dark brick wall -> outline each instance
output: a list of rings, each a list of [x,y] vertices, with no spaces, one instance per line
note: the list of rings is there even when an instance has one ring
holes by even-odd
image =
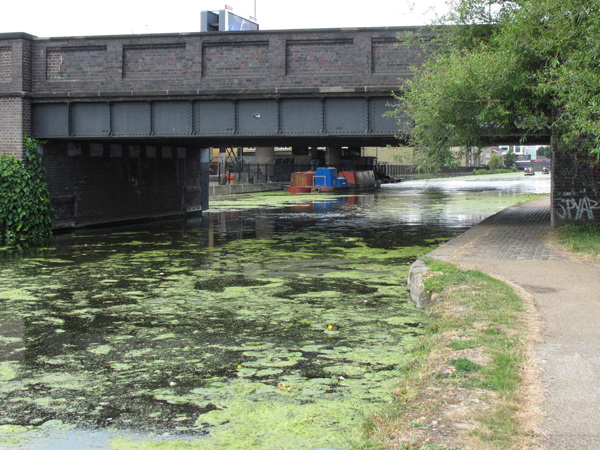
[[[265,32],[175,34],[168,35],[95,37],[79,38],[38,38],[22,33],[0,35],[0,153],[22,157],[23,147],[20,136],[31,131],[31,103],[88,98],[122,99],[134,97],[147,99],[227,96],[231,97],[275,94],[283,92],[290,95],[321,91],[327,94],[341,95],[345,92],[369,90],[388,93],[398,85],[398,78],[410,76],[409,66],[421,62],[420,51],[408,51],[397,46],[396,36],[401,30],[419,32],[419,28],[374,28],[353,30],[300,30]]]
[[[8,45],[3,45],[5,46],[0,47],[0,83],[4,84],[12,81],[12,46]]]
[[[214,90],[243,91],[246,95],[285,88],[299,90],[319,87],[363,89],[367,87],[385,89],[397,86],[399,77],[410,77],[409,66],[421,62],[421,52],[398,48],[395,37],[401,29],[380,29],[226,33],[205,33],[174,35],[72,38],[68,39],[55,38],[34,40],[33,91],[36,97],[81,96],[102,94],[115,96],[122,95],[171,95],[179,93],[214,94]]]
[[[556,227],[575,222],[600,222],[600,165],[592,158],[554,151],[552,161],[552,226]]]
[[[45,50],[45,76],[48,81],[69,81],[86,79],[86,80],[102,82],[105,77],[105,69],[104,65],[107,48],[104,44],[99,46],[71,47],[47,47]],[[36,67],[44,67],[41,65],[36,65]]]
[[[33,37],[23,34],[5,34],[0,36],[0,154],[13,156],[19,159],[23,157],[24,148],[23,143],[23,133],[31,133],[31,106],[29,96],[31,88],[31,46]]]
[[[207,43],[202,46],[202,78],[213,77],[229,79],[232,74],[237,73],[244,73],[244,79],[232,80],[235,84],[240,84],[249,78],[259,78],[268,77],[270,72],[269,61],[269,41],[254,41],[246,43]]]
[[[58,228],[152,218],[175,215],[181,215],[206,208],[208,203],[208,164],[201,162],[201,149],[195,148],[143,145],[131,145],[92,143],[51,143],[44,146],[43,163],[54,208],[54,218]]]
[[[22,159],[24,150],[23,145],[23,130],[25,129],[23,121],[24,109],[27,110],[27,103],[20,97],[0,97],[0,154],[7,156],[14,156],[15,158]]]

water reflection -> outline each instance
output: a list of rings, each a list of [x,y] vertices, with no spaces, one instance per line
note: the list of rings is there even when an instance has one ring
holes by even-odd
[[[211,210],[200,219],[107,230],[84,231],[54,239],[53,247],[20,254],[4,248],[0,279],[0,433],[20,445],[44,448],[76,437],[79,447],[119,437],[132,440],[202,439],[202,445],[297,446],[298,438],[309,447],[341,447],[360,438],[360,418],[389,399],[406,349],[417,340],[424,317],[410,302],[404,284],[407,268],[416,256],[491,214],[523,198],[521,192],[539,192],[522,181],[501,181],[506,188],[477,189],[455,180],[443,182],[415,182],[386,187],[376,194],[342,197],[269,195],[213,199]]]

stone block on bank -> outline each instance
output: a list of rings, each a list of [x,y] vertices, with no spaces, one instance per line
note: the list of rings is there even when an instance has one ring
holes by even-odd
[[[424,308],[428,306],[432,303],[432,295],[425,290],[425,281],[430,274],[430,270],[423,260],[419,259],[410,266],[407,282],[407,286],[410,292],[412,300],[415,302],[418,308]]]

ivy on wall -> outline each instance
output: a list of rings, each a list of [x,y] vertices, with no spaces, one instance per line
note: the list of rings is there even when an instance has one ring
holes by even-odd
[[[40,241],[50,236],[52,232],[52,220],[50,214],[52,210],[49,193],[42,166],[41,156],[38,150],[40,142],[25,135],[24,141],[27,152],[27,161],[22,161],[9,156],[0,155],[0,242],[10,244],[28,241]]]

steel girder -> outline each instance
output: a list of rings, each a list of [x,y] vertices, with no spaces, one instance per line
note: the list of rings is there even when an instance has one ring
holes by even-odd
[[[393,139],[398,130],[397,119],[383,115],[393,109],[393,98],[381,96],[367,97],[214,99],[172,100],[118,100],[98,101],[88,100],[34,101],[32,105],[32,121],[33,137],[40,139],[107,139],[152,138],[188,138],[192,137],[225,139],[232,138],[324,138],[329,137],[388,138]]]

